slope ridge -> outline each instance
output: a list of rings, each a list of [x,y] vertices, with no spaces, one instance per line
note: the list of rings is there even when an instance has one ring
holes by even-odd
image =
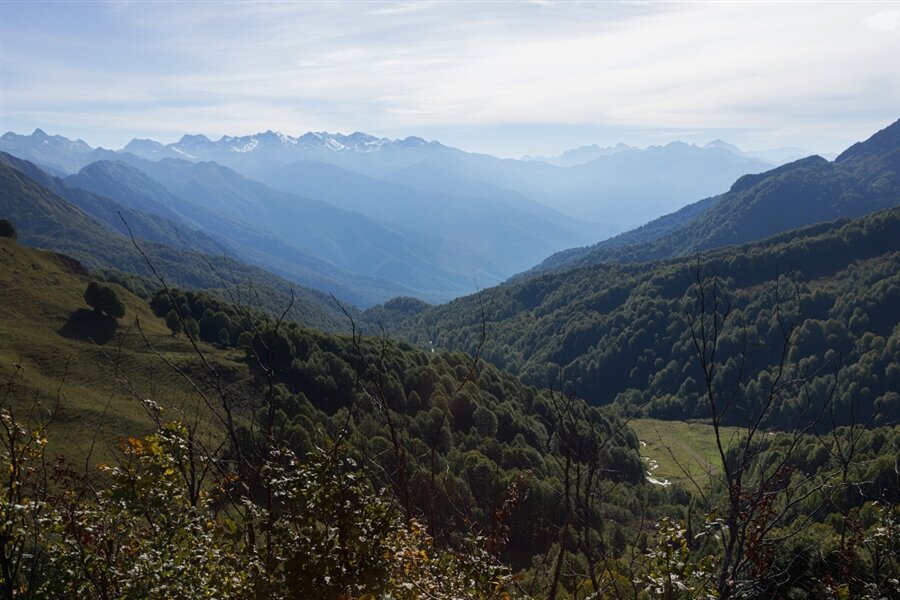
[[[113,229],[94,220],[77,207],[53,192],[39,185],[21,172],[0,161],[0,186],[3,190],[0,200],[0,213],[14,223],[22,243],[56,251],[74,257],[90,269],[110,269],[145,276],[151,275],[143,258],[128,238]],[[157,243],[141,241],[141,247],[170,284],[191,288],[212,290],[225,295],[226,281],[228,287],[244,288],[252,284],[263,304],[262,308],[273,311],[283,310],[288,304],[292,289],[297,299],[290,313],[296,321],[328,330],[340,330],[347,326],[345,318],[339,309],[326,294],[292,284],[261,269],[247,265],[227,256],[204,255]]]
[[[863,141],[855,144],[832,162],[818,156],[804,158],[760,174],[744,175],[735,181],[728,192],[713,200],[707,199],[649,223],[643,227],[586,248],[568,250],[550,257],[532,270],[536,273],[605,262],[637,262],[689,255],[703,250],[761,239],[779,232],[841,217],[855,217],[897,205],[900,199],[900,120]]]
[[[900,360],[900,272],[900,206],[852,220],[842,219],[787,232],[760,241],[705,252],[697,256],[633,264],[596,264],[513,281],[437,307],[376,307],[363,314],[410,342],[426,347],[474,352],[480,347],[483,358],[518,374],[527,384],[544,385],[561,378],[594,404],[617,402],[627,409],[660,418],[703,418],[697,382],[703,380],[697,369],[685,317],[690,285],[698,267],[705,273],[718,275],[728,303],[742,316],[735,318],[748,325],[750,361],[739,410],[752,409],[761,383],[751,387],[779,353],[775,305],[788,303],[772,282],[780,280],[781,292],[796,283],[800,305],[781,309],[798,316],[797,351],[790,359],[814,369],[817,391],[831,372],[823,361],[840,353],[836,415],[841,422],[848,418],[854,391],[869,386],[860,408],[870,418],[900,410],[889,393],[900,384],[900,373],[887,368]],[[740,331],[730,331],[721,351],[725,358],[741,352]],[[798,405],[784,406],[779,418],[795,418]],[[482,327],[486,327],[487,339],[482,346]]]

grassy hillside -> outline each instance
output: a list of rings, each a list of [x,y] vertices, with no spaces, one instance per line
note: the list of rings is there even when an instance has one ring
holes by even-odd
[[[194,362],[194,352],[185,339],[172,337],[163,320],[155,317],[146,302],[118,286],[113,286],[126,307],[125,316],[116,323],[104,317],[96,317],[83,300],[82,295],[91,277],[77,262],[65,256],[18,245],[10,239],[0,238],[0,378],[7,394],[7,382],[15,378],[6,403],[21,414],[31,409],[35,400],[46,410],[54,406],[59,394],[59,412],[50,429],[50,453],[76,457],[83,456],[94,435],[98,435],[97,456],[108,455],[106,446],[125,434],[139,434],[150,429],[151,424],[136,394],[170,406],[192,410],[198,406],[198,398],[188,385],[151,352],[134,324],[137,317],[154,347],[176,364],[185,365]],[[220,350],[203,344],[213,362],[227,370],[238,373],[240,352]]]

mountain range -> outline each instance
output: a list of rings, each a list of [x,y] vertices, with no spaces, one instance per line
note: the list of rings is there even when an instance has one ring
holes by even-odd
[[[699,201],[648,223],[641,227],[588,247],[567,250],[552,256],[532,270],[538,272],[611,262],[639,262],[689,255],[705,250],[759,239],[790,229],[842,217],[855,217],[896,205],[900,200],[900,120],[864,141],[853,145],[831,162],[821,157],[813,156],[795,161],[758,175],[747,175],[738,179],[726,193]]]
[[[0,150],[37,164],[46,174],[65,180],[68,195],[79,189],[114,200],[130,209],[165,218],[187,238],[192,231],[215,243],[222,252],[303,285],[333,293],[346,302],[365,307],[399,296],[411,296],[437,303],[496,284],[559,251],[605,239],[629,225],[639,224],[696,198],[698,193],[724,190],[736,176],[765,169],[766,164],[726,149],[676,144],[642,150],[623,146],[583,164],[563,168],[541,162],[508,160],[468,152],[414,137],[392,140],[358,132],[348,135],[309,132],[296,138],[273,132],[214,140],[201,135],[187,135],[171,145],[137,138],[116,152],[37,130],[27,137],[9,132],[0,137]]]
[[[641,149],[620,145],[609,151],[572,151],[581,159],[570,159],[558,166],[535,160],[500,159],[489,155],[468,152],[416,137],[391,140],[358,132],[348,135],[312,132],[296,137],[268,131],[258,134],[212,140],[202,135],[186,135],[176,142],[164,144],[151,140],[132,140],[120,151],[156,162],[166,158],[215,162],[266,184],[274,169],[282,173],[285,165],[314,162],[331,164],[355,173],[386,180],[417,190],[500,202],[541,217],[557,225],[571,227],[573,219],[592,226],[592,231],[576,227],[571,240],[581,239],[585,233],[596,242],[614,232],[638,225],[699,198],[725,191],[738,176],[765,170],[773,164],[729,148],[712,145],[703,147],[678,142]],[[93,149],[82,142],[73,142],[36,130],[30,137],[9,133],[0,138],[1,150],[70,173],[99,158],[108,158],[108,151]]]
[[[564,167],[580,165],[601,157],[640,149],[623,143],[619,143],[614,146],[601,147],[595,144],[588,145],[568,150],[557,156],[548,157],[527,155],[522,157],[522,160],[541,161],[552,165]],[[705,149],[718,148],[724,148],[735,154],[769,163],[773,166],[778,166],[813,154],[814,153],[797,147],[785,147],[775,148],[758,151],[745,151],[734,145],[720,139],[716,139],[701,147]],[[825,156],[830,159],[836,158],[837,154]]]
[[[449,179],[461,178],[482,183],[477,197],[499,200],[498,191],[512,192],[584,221],[605,224],[598,238],[613,228],[625,228],[646,222],[648,216],[675,209],[690,201],[725,189],[740,175],[766,170],[770,163],[716,146],[702,148],[679,142],[643,149],[624,147],[563,166],[556,166],[541,162],[506,159],[464,151],[415,137],[392,140],[358,132],[348,135],[309,132],[296,138],[269,131],[256,135],[237,137],[224,136],[215,142],[201,135],[184,136],[177,142],[166,145],[146,141],[125,146],[124,151],[142,151],[145,158],[176,157],[194,160],[211,160],[265,182],[273,166],[313,161],[328,163],[371,177],[386,179],[421,190],[463,196],[469,195],[446,178],[436,178],[431,175],[436,170],[450,174]],[[494,188],[493,193],[487,192],[485,185]]]
[[[210,290],[226,297],[241,293],[261,310],[285,310],[292,295],[295,299],[288,314],[297,322],[329,330],[341,330],[347,327],[347,320],[340,309],[327,294],[295,285],[262,269],[250,266],[225,254],[205,254],[187,240],[177,238],[184,230],[162,218],[126,207],[108,198],[67,188],[65,183],[42,172],[31,164],[0,153],[0,214],[13,222],[21,243],[59,252],[75,259],[88,269],[127,280],[137,277],[137,287],[154,291],[158,286],[141,252],[151,261],[159,274],[171,285],[185,288]],[[140,251],[131,240],[123,218],[128,220],[131,231],[135,233]]]
[[[277,191],[213,163],[197,163],[168,159],[158,162],[145,161],[132,156],[120,155],[117,161],[97,161],[66,180],[123,202],[150,194],[160,204],[175,212],[187,223],[232,246],[240,257],[301,283],[334,293],[346,301],[364,305],[378,298],[392,297],[402,290],[434,299],[451,295],[468,284],[467,264],[457,263],[455,273],[441,264],[432,240],[397,231],[354,212],[343,210],[324,202]]]
[[[512,160],[471,153],[414,137],[394,140],[363,134],[307,133],[296,138],[273,132],[215,140],[191,134],[172,144],[136,139],[117,152],[37,131],[27,137],[8,132],[0,138],[0,150],[36,164],[14,168],[121,234],[119,211],[147,241],[219,255],[261,268],[300,285],[336,295],[341,301],[364,308],[401,296],[439,303],[496,284],[508,278],[611,261],[631,262],[683,256],[709,248],[759,239],[777,232],[843,216],[861,215],[896,203],[896,156],[892,153],[896,124],[832,161],[810,156],[776,168],[720,139],[701,147],[680,142],[640,149],[620,144],[611,148],[585,147],[564,154],[558,161]],[[614,237],[608,237],[629,223],[644,224]]]
[[[413,343],[431,349],[476,353],[536,386],[566,382],[569,390],[595,404],[617,403],[626,411],[668,419],[702,418],[706,413],[697,382],[704,380],[697,370],[685,312],[695,309],[690,283],[700,277],[720,277],[720,301],[733,309],[739,324],[723,335],[721,352],[726,356],[746,356],[746,372],[736,373],[740,360],[724,365],[720,378],[743,377],[747,384],[736,397],[735,420],[755,408],[756,394],[772,371],[785,318],[795,323],[797,351],[789,358],[810,372],[807,393],[827,398],[828,377],[835,377],[834,418],[843,423],[858,417],[891,420],[899,409],[894,391],[899,384],[893,351],[882,353],[882,347],[899,348],[900,258],[900,121],[896,122],[840,154],[832,163],[815,155],[760,174],[740,177],[726,194],[710,197],[598,245],[561,254],[499,286],[435,307],[402,298],[367,310],[362,317]],[[778,405],[772,426],[800,419],[804,403]],[[841,358],[834,366],[825,364],[828,356]]]

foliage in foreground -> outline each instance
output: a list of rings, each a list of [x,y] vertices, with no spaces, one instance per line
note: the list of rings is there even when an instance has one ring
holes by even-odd
[[[239,474],[191,457],[191,431],[181,423],[168,423],[144,438],[122,438],[115,465],[101,464],[87,471],[44,455],[46,440],[41,426],[29,431],[7,409],[1,413],[4,481],[0,491],[0,590],[5,598],[172,598],[475,599],[528,597],[519,581],[486,550],[484,539],[472,537],[455,549],[438,547],[417,520],[406,520],[388,490],[372,488],[370,477],[348,455],[340,440],[313,450],[302,460],[287,449],[274,450],[256,474],[271,496],[253,502],[241,490],[248,482]],[[773,597],[764,585],[766,573],[819,569],[798,597],[843,598],[896,598],[900,593],[896,561],[900,553],[900,510],[875,503],[847,514],[852,526],[845,538],[823,524],[802,530],[796,538],[785,536],[783,549],[760,547],[752,561],[758,576],[743,581],[729,597]],[[559,598],[716,598],[715,578],[720,558],[717,550],[722,522],[711,512],[697,529],[669,517],[657,522],[650,545],[603,565],[594,586],[586,577],[559,593]],[[197,489],[194,477],[210,474],[209,484]],[[815,567],[815,555],[827,557],[825,563]]]
[[[197,492],[190,477],[212,466],[190,460],[190,433],[181,423],[169,423],[147,437],[122,439],[117,465],[102,464],[86,473],[61,459],[49,462],[43,451],[46,440],[40,430],[28,431],[7,410],[2,413],[5,469],[9,474],[0,493],[3,509],[0,531],[0,589],[6,598],[350,598],[506,598],[509,575],[474,540],[465,553],[436,549],[421,525],[414,521],[405,522],[390,496],[372,488],[369,480],[339,444],[313,450],[302,462],[288,450],[276,451],[257,473],[263,479],[256,483],[274,491],[269,505],[252,502],[237,490],[245,483],[238,474],[217,468],[210,484]]]
[[[569,396],[538,391],[464,355],[423,352],[374,338],[327,336],[217,305],[202,296],[173,293],[154,301],[160,317],[174,311],[182,330],[201,355],[204,342],[241,346],[259,384],[253,399],[242,399],[201,380],[208,409],[221,419],[222,431],[201,433],[184,413],[172,418],[158,404],[144,401],[156,431],[147,437],[123,439],[113,465],[80,468],[45,456],[44,426],[18,423],[8,411],[3,422],[9,483],[4,494],[3,577],[9,597],[85,597],[432,598],[588,598],[897,597],[897,429],[853,426],[775,434],[750,426],[720,441],[721,473],[708,488],[656,487],[631,479],[630,457],[638,442],[616,417]],[[699,365],[710,381],[709,404],[727,396],[728,386],[714,376],[719,363],[700,355]],[[768,393],[778,404],[793,397],[794,385],[779,385],[777,375]],[[695,282],[698,300],[719,289],[713,277]],[[726,314],[700,310],[694,323],[722,323]],[[781,364],[793,363],[786,348]]]

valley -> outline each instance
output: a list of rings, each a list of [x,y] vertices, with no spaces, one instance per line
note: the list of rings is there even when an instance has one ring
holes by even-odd
[[[360,134],[185,136],[171,145],[137,139],[115,152],[42,132],[0,137],[0,376],[4,383],[1,438],[10,477],[0,534],[2,585],[15,581],[35,597],[125,597],[480,598],[832,597],[876,589],[886,598],[896,593],[900,436],[900,120],[828,160],[814,155],[773,165],[728,144],[588,147],[550,159],[501,159],[410,137],[395,140]],[[37,584],[2,568],[12,560]]]

